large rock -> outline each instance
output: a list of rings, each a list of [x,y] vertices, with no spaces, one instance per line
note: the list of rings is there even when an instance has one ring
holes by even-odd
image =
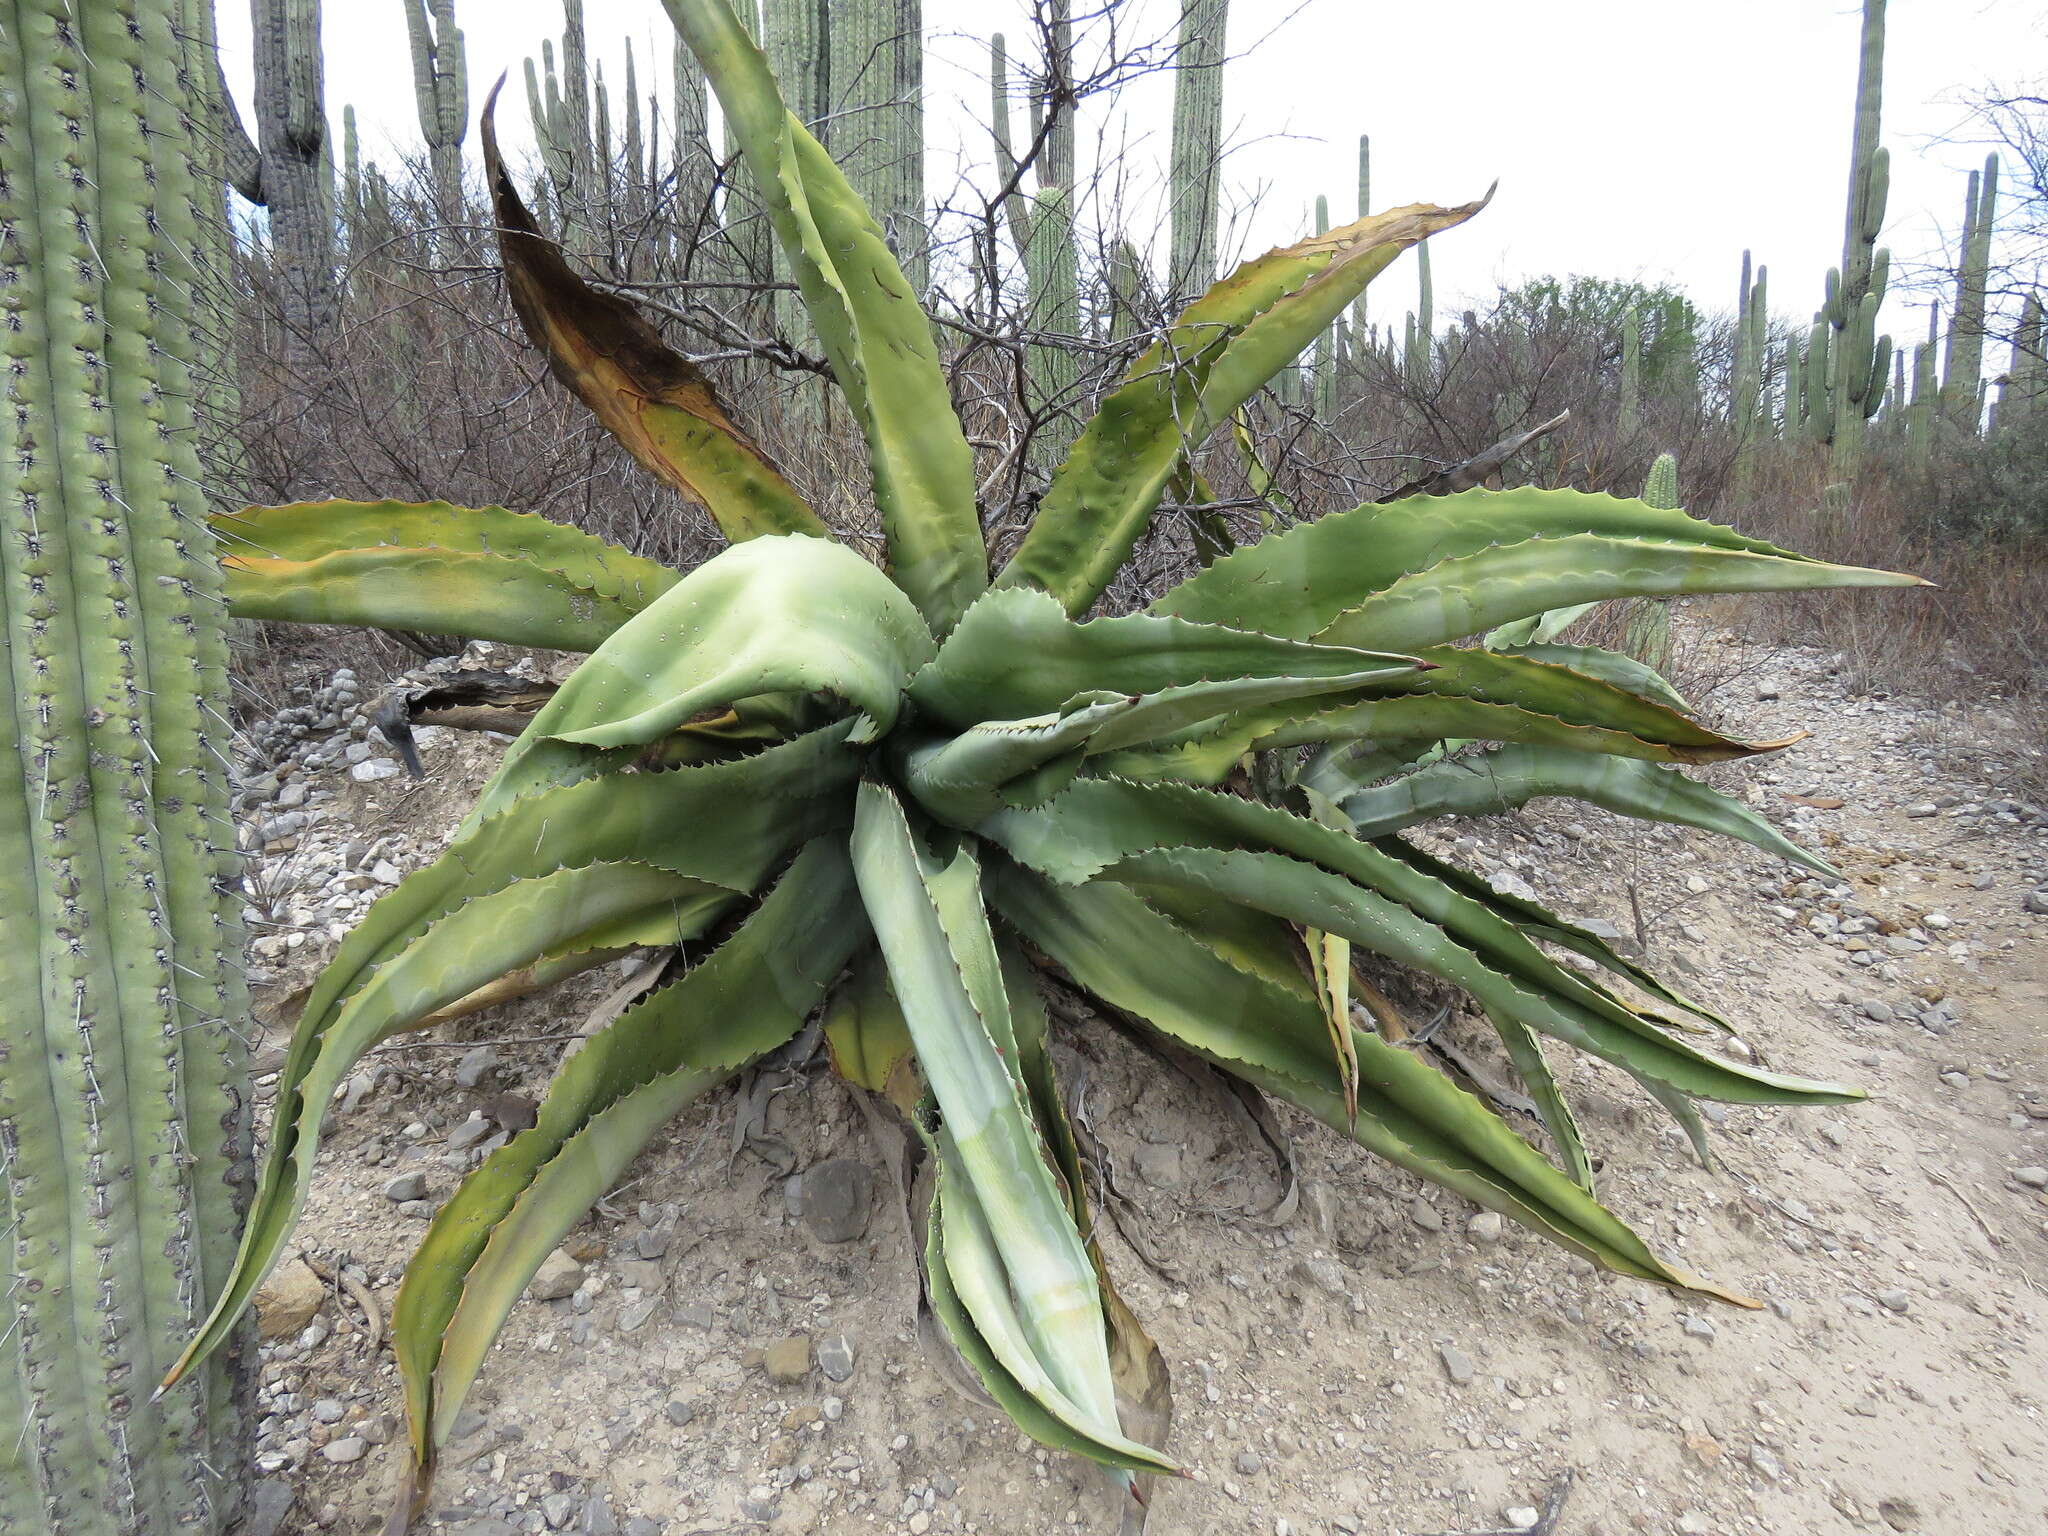
[[[528,1294],[538,1300],[548,1301],[561,1299],[574,1293],[584,1278],[584,1268],[564,1250],[556,1249],[545,1258],[528,1286]]]
[[[837,1158],[818,1163],[802,1174],[798,1196],[799,1215],[806,1225],[821,1242],[840,1243],[856,1240],[866,1232],[870,1217],[874,1179],[869,1169],[857,1159]]]
[[[301,1258],[294,1257],[278,1267],[259,1287],[254,1298],[260,1336],[267,1340],[290,1336],[305,1328],[319,1311],[327,1298],[326,1286]]]

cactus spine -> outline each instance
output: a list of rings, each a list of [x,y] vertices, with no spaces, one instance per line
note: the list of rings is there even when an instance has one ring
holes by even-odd
[[[454,0],[406,0],[405,9],[410,43],[418,118],[430,159],[433,195],[442,220],[451,221],[461,219],[464,207],[461,167],[461,149],[468,123],[468,97],[464,35],[455,25]]]
[[[227,780],[213,730],[227,699],[221,600],[196,488],[194,254],[208,249],[220,204],[194,166],[195,82],[213,78],[193,0],[23,0],[0,35],[0,282],[6,401],[0,428],[0,596],[12,706],[0,710],[0,863],[7,942],[0,946],[0,1232],[12,1281],[0,1302],[0,1529],[71,1536],[219,1533],[235,1515],[244,1450],[233,1366],[214,1368],[200,1386],[152,1403],[150,1390],[210,1301],[234,1253],[243,1155],[236,869],[227,834]]]
[[[1853,469],[1861,447],[1865,422],[1881,405],[1890,371],[1891,338],[1877,334],[1876,323],[1887,285],[1889,254],[1876,245],[1882,229],[1888,190],[1888,151],[1880,144],[1885,0],[1864,0],[1842,263],[1829,274],[1824,312],[1829,332],[1826,404],[1816,418],[1815,435],[1832,444],[1836,473],[1845,475]]]
[[[1988,156],[1982,173],[1971,172],[1966,200],[1965,218],[1944,370],[1943,391],[1945,413],[1959,426],[1974,434],[1980,429],[1982,408],[1982,373],[1991,241],[1995,215],[1999,164],[1996,154]]]
[[[1204,292],[1216,274],[1222,121],[1222,83],[1226,38],[1228,0],[1182,0],[1176,60],[1170,168],[1171,253],[1170,288],[1175,295]]]

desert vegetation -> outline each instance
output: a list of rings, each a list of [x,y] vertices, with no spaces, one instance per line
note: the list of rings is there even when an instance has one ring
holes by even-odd
[[[674,1116],[780,1052],[818,1049],[903,1137],[924,1304],[957,1363],[1026,1436],[1108,1470],[1140,1521],[1154,1479],[1177,1473],[1167,1360],[1102,1259],[1091,1164],[1054,1066],[1053,1028],[1119,1030],[1178,1052],[1604,1269],[1716,1303],[1755,1306],[1610,1210],[1559,1062],[1577,1054],[1613,1066],[1706,1152],[1702,1105],[1846,1105],[1860,1089],[1764,1067],[1723,1015],[1612,938],[1424,849],[1414,829],[1558,798],[1734,839],[1831,882],[1840,871],[1695,768],[1770,754],[1693,698],[1685,649],[1708,611],[1838,651],[1857,688],[1956,699],[1987,685],[2036,708],[2048,605],[2048,373],[2038,272],[2043,165],[2037,100],[1986,95],[1974,110],[2003,148],[1970,176],[1950,270],[1892,274],[1882,116],[1885,0],[1864,0],[1840,263],[1791,285],[1745,255],[1725,314],[1673,288],[1581,275],[1525,281],[1448,320],[1436,313],[1430,249],[1487,204],[1376,206],[1364,136],[1356,185],[1289,244],[1223,262],[1228,0],[1189,0],[1151,37],[1119,6],[1032,5],[1027,36],[987,39],[989,176],[932,184],[919,0],[666,0],[676,46],[606,83],[575,0],[515,83],[472,80],[456,0],[405,0],[420,152],[409,164],[368,157],[324,90],[318,0],[254,0],[255,84],[245,118],[221,80],[210,0],[24,1],[0,42],[0,264],[8,322],[5,530],[8,933],[0,952],[0,1172],[15,1285],[1,1331],[0,1530],[229,1530],[247,1486],[251,1309],[321,1175],[322,1126],[365,1056],[397,1037],[645,955],[659,979],[566,1054],[528,1124],[486,1149],[425,1229],[388,1323],[408,1424],[388,1530],[425,1520],[439,1466],[499,1332],[533,1276]],[[309,677],[456,655],[476,640],[525,657],[429,718],[517,736],[440,852],[371,905],[297,998],[261,1135],[248,1091],[241,782],[260,773],[248,735]],[[1173,80],[1158,256],[1121,232],[1114,171],[1075,142],[1091,107],[1162,71]],[[1466,998],[1526,1105],[1416,1048]],[[1904,279],[1929,305],[1925,341],[1885,333]],[[377,717],[395,745],[427,704],[402,689]],[[536,151],[508,158],[499,133],[522,110]]]

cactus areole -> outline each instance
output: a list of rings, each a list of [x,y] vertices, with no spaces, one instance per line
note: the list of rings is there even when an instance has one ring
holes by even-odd
[[[280,1080],[266,1166],[232,1275],[180,1371],[219,1348],[284,1247],[313,1177],[324,1109],[363,1052],[504,974],[638,945],[685,945],[691,961],[564,1061],[532,1126],[489,1153],[439,1212],[407,1272],[392,1319],[415,1470],[399,1520],[422,1505],[436,1458],[507,1314],[544,1258],[680,1108],[821,1022],[836,1070],[902,1111],[933,1173],[914,1187],[928,1301],[946,1339],[1025,1433],[1100,1464],[1133,1493],[1173,1470],[1165,1362],[1115,1292],[1095,1248],[1081,1165],[1047,1047],[1047,992],[1068,988],[1315,1116],[1339,1133],[1622,1274],[1740,1302],[1660,1256],[1593,1195],[1591,1162],[1545,1064],[1543,1039],[1606,1059],[1691,1123],[1693,1102],[1840,1103],[1856,1090],[1756,1069],[1696,1044],[1695,1004],[1582,929],[1431,857],[1397,833],[1457,790],[1440,772],[1406,796],[1371,794],[1375,780],[1475,739],[1516,744],[1515,793],[1566,793],[1787,848],[1751,811],[1668,768],[1773,750],[1708,729],[1651,669],[1616,653],[1546,642],[1461,649],[1459,638],[1578,603],[1625,596],[1910,583],[1913,578],[1822,564],[1644,501],[1532,488],[1368,504],[1238,546],[1138,611],[1088,619],[1193,448],[1316,341],[1396,256],[1479,208],[1397,207],[1247,261],[1187,308],[1081,430],[1015,553],[996,565],[982,536],[971,457],[928,324],[881,228],[775,87],[765,56],[726,0],[666,0],[731,129],[850,414],[865,430],[883,561],[844,544],[642,319],[580,281],[536,233],[483,130],[508,275],[525,324],[561,379],[663,480],[701,501],[733,546],[687,574],[505,509],[383,503],[261,507],[219,520],[234,612],[471,634],[590,653],[519,737],[448,850],[380,900],[308,994]],[[1413,965],[1465,988],[1498,1030],[1543,1113],[1557,1161],[1397,1039],[1401,1022],[1351,1005],[1354,955]],[[1576,949],[1595,974],[1558,964],[1536,940]]]
[[[246,1450],[232,1331],[190,1390],[152,1402],[152,1386],[225,1287],[241,1218],[245,1015],[222,718],[227,692],[219,570],[211,551],[194,442],[195,272],[189,263],[220,216],[221,185],[194,173],[190,81],[211,78],[191,9],[173,0],[23,0],[0,28],[0,389],[0,641],[8,678],[0,720],[0,1228],[8,1277],[0,1306],[0,1531],[80,1536],[224,1532],[235,1513]]]

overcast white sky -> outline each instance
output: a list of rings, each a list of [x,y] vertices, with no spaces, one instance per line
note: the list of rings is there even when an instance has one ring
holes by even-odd
[[[1223,111],[1235,152],[1224,170],[1230,193],[1254,208],[1240,234],[1255,249],[1296,236],[1317,193],[1329,194],[1334,216],[1354,216],[1356,135],[1372,134],[1375,208],[1406,201],[1464,202],[1499,180],[1497,201],[1479,219],[1432,242],[1440,323],[1500,281],[1564,272],[1680,283],[1710,310],[1732,306],[1743,248],[1771,267],[1774,310],[1801,317],[1818,303],[1824,271],[1839,258],[1860,6],[1853,0],[1557,0],[1542,6],[1519,0],[1234,0]],[[1884,126],[1893,169],[1886,239],[1898,261],[1927,257],[1958,224],[1965,173],[1984,152],[1935,142],[1958,125],[1957,91],[2048,73],[2048,0],[1890,0]],[[986,36],[997,29],[1022,38],[1026,0],[926,0],[931,188],[937,194],[960,168],[985,164]],[[328,105],[354,102],[367,153],[418,140],[401,0],[329,0],[324,27]],[[501,69],[512,72],[500,118],[508,142],[530,142],[519,64],[561,26],[559,0],[457,0],[469,47],[474,106]],[[1153,232],[1144,189],[1164,173],[1169,91],[1163,82],[1130,91],[1123,117],[1085,117],[1082,142],[1125,146],[1140,246]],[[642,88],[667,92],[670,28],[657,0],[586,0],[591,47],[616,83],[629,34],[642,61]],[[247,104],[248,23],[237,0],[220,0],[222,48],[231,80]],[[1169,28],[1176,0],[1129,0],[1128,36],[1155,35]],[[1414,302],[1407,261],[1381,280],[1382,314]],[[1917,325],[1893,308],[1886,322],[1897,331]]]

